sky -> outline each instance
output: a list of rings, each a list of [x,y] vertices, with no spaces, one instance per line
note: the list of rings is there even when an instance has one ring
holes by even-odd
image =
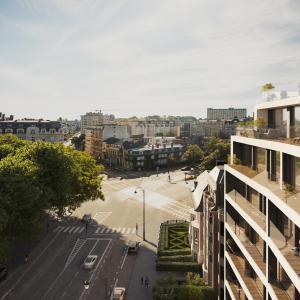
[[[20,117],[56,119],[60,116],[74,119],[87,112],[101,109],[105,113],[114,114],[118,117],[141,116],[156,114],[161,115],[192,115],[198,117],[206,117],[206,107],[246,107],[251,115],[255,104],[261,102],[260,87],[267,82],[272,82],[278,90],[296,90],[300,79],[300,0],[294,0],[89,0],[0,0],[0,111]]]

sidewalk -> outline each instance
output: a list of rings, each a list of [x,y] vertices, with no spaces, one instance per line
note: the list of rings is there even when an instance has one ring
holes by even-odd
[[[134,269],[132,274],[126,299],[129,300],[152,300],[152,288],[155,280],[161,276],[159,272],[156,272],[155,267],[156,251],[156,247],[144,241],[140,246],[139,253],[138,253]],[[141,277],[143,276],[145,281],[145,276],[148,276],[150,282],[148,288],[141,286]]]

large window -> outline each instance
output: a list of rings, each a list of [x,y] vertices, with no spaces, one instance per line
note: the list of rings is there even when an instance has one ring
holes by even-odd
[[[257,148],[257,171],[260,173],[264,171],[265,171],[266,167],[266,150],[262,148]]]

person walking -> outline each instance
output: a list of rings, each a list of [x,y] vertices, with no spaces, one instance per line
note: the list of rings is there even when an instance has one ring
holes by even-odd
[[[168,180],[170,184],[171,181],[171,177],[172,176],[168,175]]]
[[[144,280],[143,275],[141,278],[141,286],[143,286]]]
[[[149,279],[147,275],[145,278],[145,287],[148,288],[149,284]]]
[[[138,235],[138,223],[136,223],[136,235]]]

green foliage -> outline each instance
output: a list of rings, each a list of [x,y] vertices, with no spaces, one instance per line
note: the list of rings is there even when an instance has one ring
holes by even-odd
[[[74,146],[76,150],[82,151],[84,150],[85,140],[85,135],[83,134],[82,133],[79,137],[75,136],[71,138],[71,142]]]
[[[179,261],[186,262],[192,262],[192,256],[190,255],[172,255],[168,256],[168,255],[166,256],[160,256],[159,259],[161,261],[170,261],[181,262]]]
[[[0,138],[0,149],[4,149],[0,163],[0,259],[5,257],[9,251],[9,247],[15,240],[29,240],[37,237],[40,235],[47,210],[52,210],[62,215],[67,209],[71,211],[78,207],[86,200],[99,198],[103,199],[103,195],[101,189],[101,177],[99,177],[99,172],[102,168],[96,166],[95,160],[85,153],[77,151],[58,143],[53,144],[44,142],[36,142],[20,141],[12,136],[5,136]]]
[[[186,281],[189,285],[200,286],[205,286],[205,283],[203,279],[200,275],[196,273],[188,272],[186,276]]]
[[[159,271],[172,271],[191,272],[200,272],[201,269],[201,265],[197,264],[199,263],[191,262],[183,262],[163,261],[158,261],[156,264],[156,270]]]
[[[272,83],[268,83],[264,84],[261,88],[262,91],[265,92],[271,90],[275,88]]]
[[[204,300],[202,293],[201,288],[191,285],[186,285],[179,289],[177,299],[180,300],[197,300],[202,299]]]
[[[200,162],[203,158],[204,154],[202,150],[199,146],[195,144],[190,144],[192,145],[188,145],[182,157],[182,160],[192,163]]]
[[[289,184],[290,183],[285,183],[284,186],[286,192],[293,192],[294,189],[293,185]]]
[[[191,253],[191,252],[190,248],[184,248],[186,249],[181,249],[165,250],[160,250],[158,251],[158,255],[163,256],[169,256],[186,255],[190,255]]]
[[[224,140],[215,137],[211,137],[205,147],[205,156],[200,165],[200,171],[202,172],[205,170],[211,170],[216,165],[216,161],[218,160],[222,160],[227,161],[227,157],[230,151],[230,145],[228,141]]]

